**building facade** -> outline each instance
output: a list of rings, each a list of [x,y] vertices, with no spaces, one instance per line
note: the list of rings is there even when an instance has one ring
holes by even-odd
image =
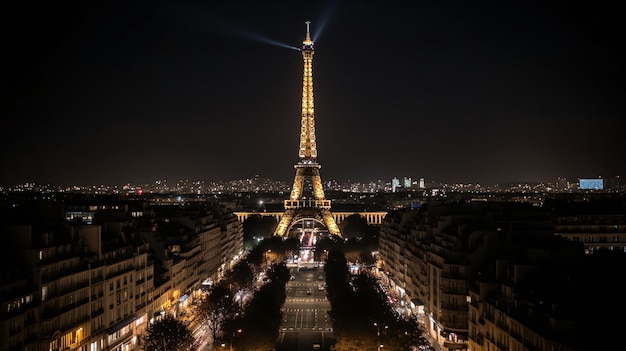
[[[141,336],[147,325],[166,313],[175,315],[181,306],[201,294],[203,281],[219,280],[221,272],[230,269],[243,254],[243,227],[230,210],[215,205],[197,204],[193,206],[170,205],[147,210],[143,201],[127,204],[104,205],[93,200],[93,204],[77,205],[64,205],[51,211],[60,215],[45,220],[4,217],[10,219],[2,226],[2,236],[8,240],[3,257],[3,265],[7,267],[0,286],[1,321],[0,350],[23,350],[44,351],[67,350],[96,351],[105,350],[128,351],[140,348]],[[79,213],[92,212],[85,222]]]
[[[443,350],[559,350],[566,351],[579,349],[582,332],[594,318],[584,318],[575,305],[585,298],[606,292],[602,287],[585,284],[597,273],[585,273],[585,269],[573,268],[590,266],[584,259],[583,245],[577,241],[566,240],[554,230],[554,213],[549,209],[521,203],[466,202],[453,203],[430,203],[419,209],[391,211],[381,226],[379,245],[380,268],[391,281],[394,291],[402,298],[401,305],[406,313],[415,314],[431,339]],[[612,279],[594,279],[598,285],[608,283]],[[607,271],[607,266],[598,265],[598,272]],[[580,286],[564,283],[575,280]]]

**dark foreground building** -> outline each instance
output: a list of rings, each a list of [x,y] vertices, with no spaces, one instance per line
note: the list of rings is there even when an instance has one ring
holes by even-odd
[[[2,275],[0,279],[0,350],[34,350],[44,351],[67,350],[95,351],[106,350],[127,351],[139,348],[140,336],[150,322],[166,314],[174,314],[202,294],[203,286],[217,280],[234,265],[243,252],[243,232],[241,224],[229,209],[205,202],[160,201],[149,199],[131,201],[119,198],[86,196],[45,201],[34,199],[20,203],[8,203],[2,209],[1,235],[3,239],[2,254]]]
[[[623,200],[612,200],[609,207],[605,201],[577,206],[566,201],[552,201],[543,207],[511,202],[480,202],[428,203],[418,209],[391,211],[381,227],[379,250],[382,270],[401,299],[404,313],[415,314],[423,324],[426,331],[443,350],[551,350],[620,349],[624,346],[619,336],[626,305],[620,286],[626,277],[626,214]]]

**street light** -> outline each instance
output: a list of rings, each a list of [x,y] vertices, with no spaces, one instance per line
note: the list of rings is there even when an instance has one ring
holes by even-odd
[[[233,351],[233,343],[235,336],[236,331],[237,333],[241,333],[242,331],[242,329],[238,329],[238,330],[235,331],[234,329],[232,332],[232,334],[230,342],[230,351]]]
[[[378,327],[377,328],[377,350],[380,351],[382,345],[380,343],[380,327],[378,323],[374,322],[374,326]],[[387,329],[388,327],[389,326],[385,326],[384,329]]]

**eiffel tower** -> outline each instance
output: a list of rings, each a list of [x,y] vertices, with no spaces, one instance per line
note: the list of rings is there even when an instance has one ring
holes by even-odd
[[[306,36],[301,49],[304,63],[301,122],[299,153],[299,162],[294,165],[296,173],[294,182],[289,199],[284,201],[285,210],[278,223],[274,235],[281,236],[289,235],[289,231],[294,225],[303,220],[312,220],[325,226],[330,234],[341,236],[339,228],[331,213],[331,201],[326,199],[322,185],[320,174],[321,165],[317,161],[317,154],[315,132],[312,64],[314,49],[314,44],[311,38],[309,28],[310,22],[306,21]]]

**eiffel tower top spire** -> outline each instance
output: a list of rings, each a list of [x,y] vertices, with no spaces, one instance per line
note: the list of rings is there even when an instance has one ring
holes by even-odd
[[[310,35],[310,21],[306,21],[306,36],[303,42],[301,50],[304,62],[302,101],[301,126],[299,156],[301,162],[316,162],[317,154],[315,134],[314,107],[313,88],[312,62],[314,51],[314,45]]]

